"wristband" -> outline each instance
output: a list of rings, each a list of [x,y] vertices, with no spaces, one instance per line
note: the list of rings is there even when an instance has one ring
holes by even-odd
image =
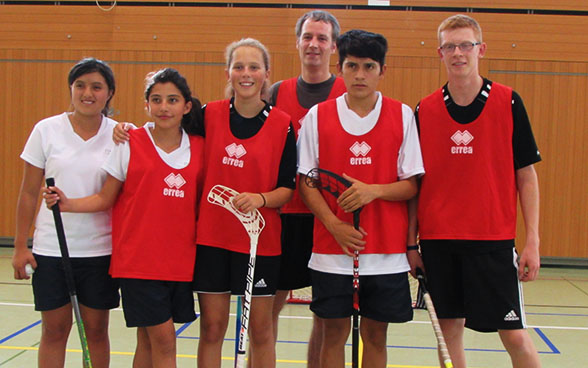
[[[261,193],[257,193],[262,197],[263,201],[263,205],[260,207],[265,207],[266,205],[266,200],[265,196]]]
[[[416,245],[408,245],[407,247],[407,251],[417,250],[418,252],[419,246],[415,244]]]

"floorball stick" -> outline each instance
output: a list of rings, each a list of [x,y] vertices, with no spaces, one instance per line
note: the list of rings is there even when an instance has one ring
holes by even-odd
[[[434,307],[432,300],[428,291],[425,284],[425,278],[423,272],[420,268],[416,269],[417,278],[419,282],[419,286],[421,287],[429,316],[431,321],[438,345],[438,349],[442,357],[445,368],[452,368],[453,366],[442,332]]]
[[[351,186],[351,182],[339,175],[327,170],[318,168],[314,168],[307,173],[305,180],[307,186],[326,191],[337,198],[348,188]],[[359,252],[354,250],[353,261],[353,304],[352,327],[352,368],[359,368],[359,347],[360,343],[359,338]],[[353,212],[353,225],[355,229],[359,230],[360,213],[362,209],[361,207]]]
[[[71,264],[60,210],[58,202],[51,209],[53,213],[54,220],[59,244],[66,282],[75,318],[83,354],[83,368],[92,368],[92,366],[85,330],[83,321],[81,316],[79,304],[75,287],[75,283]],[[55,182],[54,178],[46,178],[47,187],[55,186]]]
[[[265,225],[265,221],[260,212],[256,209],[247,213],[242,212],[233,205],[233,198],[240,193],[232,189],[222,185],[215,185],[210,191],[206,199],[211,203],[225,208],[238,218],[241,223],[245,228],[250,238],[250,253],[246,283],[246,287],[243,300],[243,311],[241,317],[241,325],[235,366],[238,368],[245,368],[245,361],[247,346],[247,337],[251,304],[257,246],[259,236]]]

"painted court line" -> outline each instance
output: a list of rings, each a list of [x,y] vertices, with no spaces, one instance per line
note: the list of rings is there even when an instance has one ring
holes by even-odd
[[[41,320],[39,320],[25,327],[2,339],[0,339],[0,344],[2,344],[7,341],[15,337],[40,324],[41,322]]]

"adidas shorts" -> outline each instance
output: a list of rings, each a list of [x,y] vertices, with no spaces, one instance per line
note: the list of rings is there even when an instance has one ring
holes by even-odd
[[[309,214],[281,214],[282,227],[281,240],[282,250],[280,270],[278,286],[278,290],[293,290],[311,286],[311,281],[310,270],[308,267],[308,263],[311,256],[313,243],[313,233],[314,217]]]
[[[398,323],[406,322],[413,319],[413,314],[408,277],[408,273],[404,272],[399,274],[390,274],[367,276],[360,276],[359,293],[360,315],[379,322]],[[328,273],[311,270],[312,282],[312,299],[310,308],[318,317],[327,319],[332,318],[343,318],[350,317],[353,312],[353,276]]]
[[[96,257],[70,258],[78,300],[80,304],[93,309],[106,310],[115,308],[119,306],[118,280],[111,278],[108,272],[110,264],[110,256],[100,256]],[[36,311],[48,311],[56,309],[68,304],[71,300],[65,278],[61,257],[42,256],[34,254],[37,265],[35,272],[32,276],[32,284]]]
[[[190,282],[185,282],[139,279],[121,278],[120,280],[123,309],[127,327],[143,327],[154,326],[165,322],[172,318],[174,323],[186,323],[194,321],[196,317],[194,309],[194,295],[192,291]]]
[[[230,293],[233,295],[244,295],[249,258],[249,254],[240,253],[220,248],[201,245],[197,245],[197,252],[194,275],[193,290],[199,293]],[[280,264],[280,256],[257,256],[256,260],[253,285],[253,296],[274,296],[276,291]]]
[[[518,276],[517,254],[514,245],[514,240],[498,241],[431,240],[421,240],[420,244],[423,260],[427,274],[428,288],[439,318],[465,318],[466,327],[481,332],[494,332],[501,329],[517,329],[526,328],[522,289]]]

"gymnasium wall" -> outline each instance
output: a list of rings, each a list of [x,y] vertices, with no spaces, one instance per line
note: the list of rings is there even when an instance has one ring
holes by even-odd
[[[300,71],[293,27],[297,18],[314,6],[303,0],[260,0],[260,3],[237,1],[230,3],[175,2],[169,3],[125,1],[109,12],[99,9],[93,1],[61,2],[36,2],[32,5],[17,1],[0,2],[0,171],[2,175],[0,182],[0,238],[7,240],[14,236],[14,216],[23,163],[19,156],[33,125],[41,119],[69,109],[69,93],[66,80],[68,69],[82,57],[93,56],[109,62],[116,74],[117,89],[113,104],[116,120],[134,122],[140,125],[146,120],[143,108],[143,78],[147,72],[166,66],[173,66],[186,76],[193,89],[203,102],[222,98],[226,82],[223,51],[227,44],[242,37],[255,37],[268,46],[272,55],[272,82],[297,75]],[[390,43],[387,74],[381,85],[381,91],[412,106],[445,82],[444,70],[436,53],[436,29],[441,20],[452,14],[469,12],[481,23],[489,49],[481,64],[481,73],[492,80],[510,85],[519,92],[525,103],[543,159],[536,167],[539,176],[541,196],[541,252],[543,256],[558,257],[588,258],[588,144],[588,36],[588,3],[583,0],[557,1],[553,0],[481,1],[439,0],[391,1],[391,7],[367,7],[367,0],[327,0],[320,3],[338,18],[343,30],[361,28],[384,34]],[[519,243],[523,244],[524,230],[519,220]],[[336,60],[334,56],[331,61],[334,72]]]

